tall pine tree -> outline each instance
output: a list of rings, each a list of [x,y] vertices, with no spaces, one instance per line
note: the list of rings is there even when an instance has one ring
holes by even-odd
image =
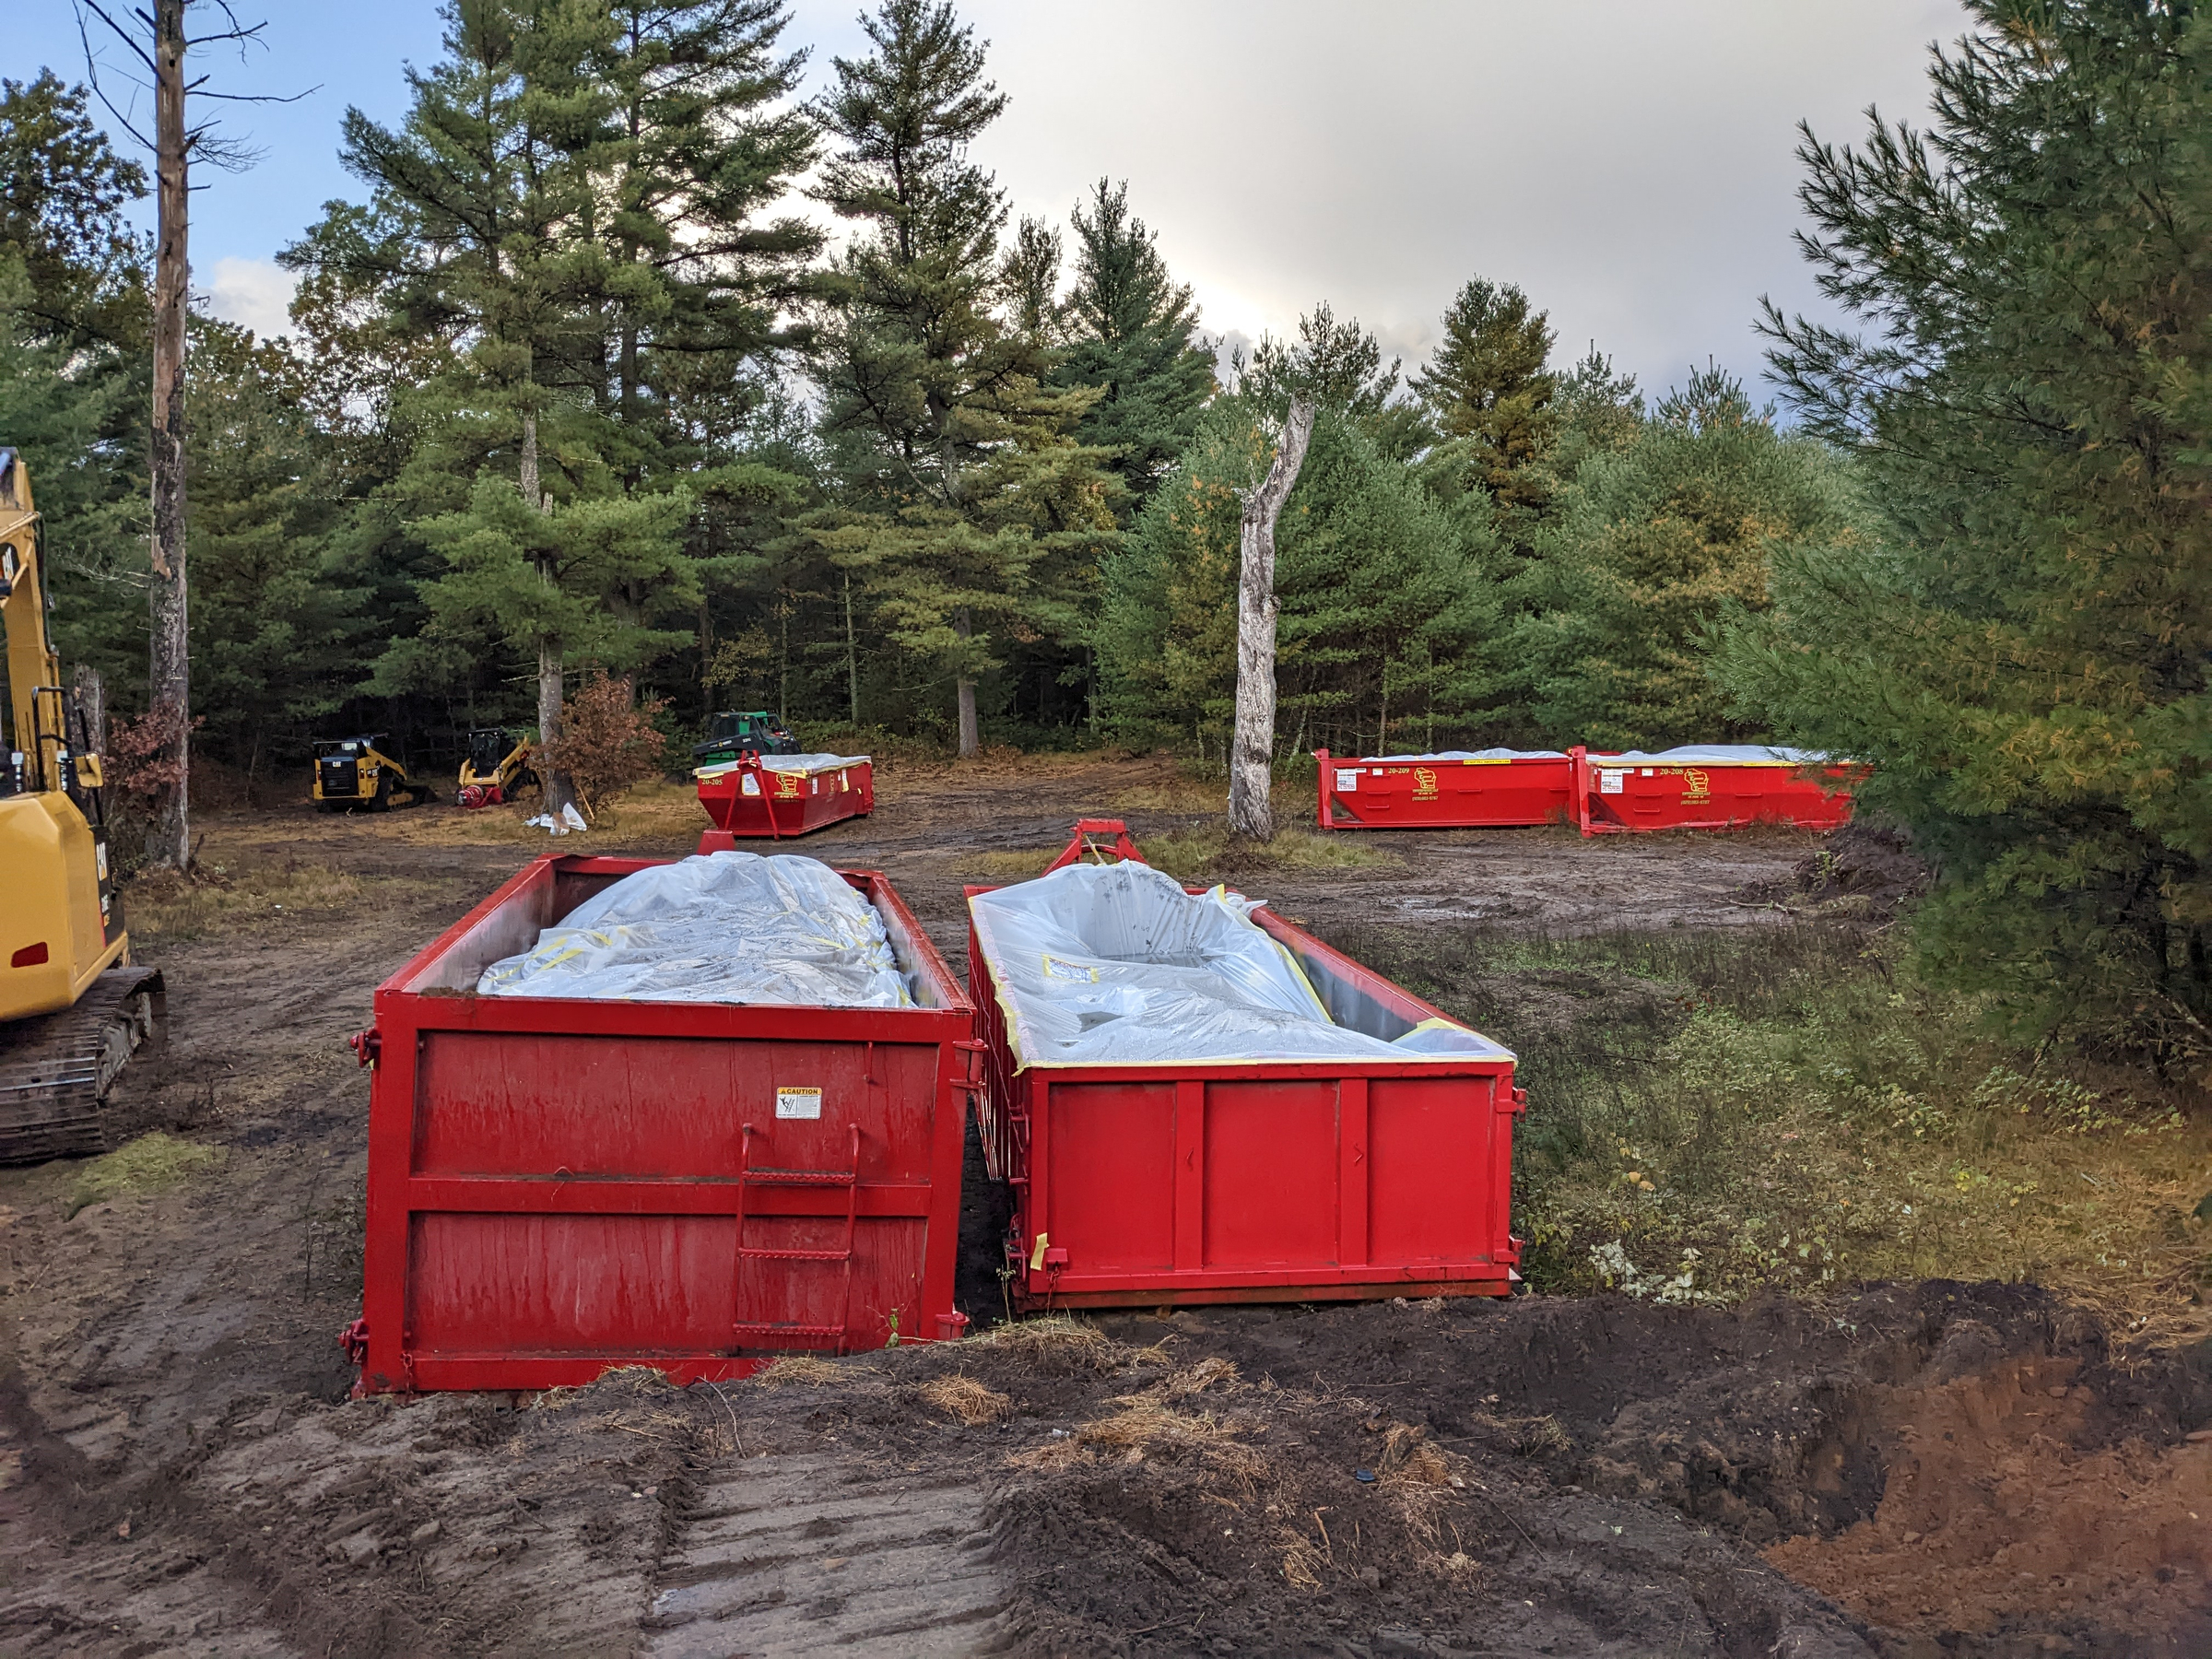
[[[849,488],[848,509],[816,533],[834,559],[864,580],[876,619],[891,643],[952,679],[959,754],[981,751],[977,680],[1002,660],[991,629],[1072,632],[1095,595],[1097,558],[1112,538],[1114,491],[1102,452],[1077,441],[1076,429],[1098,392],[1049,389],[1050,343],[1010,312],[998,242],[1006,210],[992,175],[968,159],[968,147],[1006,101],[983,75],[983,52],[947,3],[888,0],[863,22],[874,49],[866,58],[834,60],[835,84],[819,103],[821,120],[844,147],[825,167],[817,194],[861,230],[837,265],[838,299],[824,323],[825,431],[838,449]]]
[[[2002,999],[2032,1031],[2076,1029],[2171,1060],[2212,1063],[2212,23],[2198,7],[2125,0],[1975,0],[1971,34],[1934,62],[1936,122],[1926,133],[1878,123],[1860,149],[1804,141],[1806,247],[1825,292],[1865,325],[1861,335],[1769,312],[1772,362],[1810,426],[1861,454],[1888,523],[1873,549],[1810,547],[1777,559],[1772,613],[1738,628],[1723,669],[1743,706],[1800,742],[1873,763],[1865,806],[1901,816],[1942,871],[1919,928],[1931,967]]]

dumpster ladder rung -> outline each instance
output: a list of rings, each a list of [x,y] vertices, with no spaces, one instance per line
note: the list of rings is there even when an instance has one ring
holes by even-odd
[[[737,1320],[732,1333],[740,1346],[747,1336],[806,1342],[834,1341],[834,1352],[843,1353],[849,1337],[850,1302],[856,1231],[861,1135],[857,1124],[850,1126],[851,1168],[845,1171],[755,1168],[750,1161],[753,1140],[759,1131],[749,1123],[742,1124],[735,1254],[738,1262],[813,1262],[842,1265],[839,1324],[823,1324]],[[843,1248],[828,1250],[747,1246],[743,1232],[748,1217],[746,1196],[748,1187],[768,1185],[795,1187],[843,1187],[848,1191]],[[742,1296],[743,1275],[736,1279]]]

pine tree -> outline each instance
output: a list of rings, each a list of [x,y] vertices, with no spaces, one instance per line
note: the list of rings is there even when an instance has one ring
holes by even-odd
[[[1757,725],[1731,717],[1725,697],[1711,678],[1711,627],[1725,613],[1741,617],[1766,608],[1769,561],[1783,547],[1815,546],[1843,551],[1864,544],[1856,524],[1862,509],[1844,464],[1818,439],[1781,434],[1727,372],[1708,367],[1666,397],[1633,437],[1589,450],[1552,499],[1550,513],[1533,534],[1531,563],[1508,587],[1508,601],[1521,613],[1497,658],[1543,740],[1616,748],[1731,741],[1757,735]]]
[[[1088,213],[1079,202],[1070,215],[1077,241],[1076,280],[1067,305],[1073,339],[1053,377],[1059,384],[1101,388],[1103,394],[1086,417],[1079,432],[1084,441],[1114,451],[1112,467],[1126,484],[1132,503],[1140,503],[1181,454],[1195,429],[1199,412],[1216,390],[1212,357],[1196,341],[1197,313],[1189,287],[1172,282],[1151,229],[1128,211],[1126,182],[1115,185],[1102,177],[1095,186]]]
[[[864,228],[836,267],[840,298],[824,328],[825,429],[847,478],[847,510],[816,536],[841,567],[864,579],[875,620],[894,646],[935,664],[954,681],[959,753],[981,751],[977,678],[1000,662],[987,625],[1072,630],[1092,596],[1098,556],[1113,535],[1113,492],[1101,453],[1073,436],[1097,392],[1047,389],[1051,353],[1037,333],[1001,314],[1005,290],[997,241],[1006,212],[992,175],[967,159],[967,148],[1006,101],[983,76],[983,52],[947,3],[888,0],[863,22],[875,51],[863,60],[835,59],[836,83],[819,104],[821,120],[844,147],[824,168],[818,194],[836,213]]]
[[[688,500],[680,494],[621,500],[626,445],[603,405],[607,279],[599,220],[602,188],[626,153],[611,89],[599,75],[616,29],[606,11],[508,0],[458,0],[447,9],[446,57],[428,73],[409,70],[414,105],[397,131],[347,111],[343,159],[375,193],[367,213],[336,204],[287,258],[298,268],[335,275],[377,296],[393,332],[412,331],[447,343],[444,371],[401,400],[413,440],[393,490],[418,535],[446,555],[446,572],[420,587],[431,618],[427,637],[396,640],[379,664],[381,688],[404,689],[437,663],[436,644],[492,636],[535,654],[538,727],[547,744],[559,737],[566,657],[572,653],[619,669],[687,641],[688,634],[653,628],[636,596],[649,589],[670,608],[688,614],[698,594],[680,540]],[[566,786],[557,771],[547,775],[548,803],[559,804]]]
[[[1507,510],[1538,508],[1544,500],[1539,476],[1530,469],[1551,441],[1555,419],[1552,405],[1559,381],[1546,369],[1555,338],[1545,312],[1534,312],[1520,288],[1477,277],[1465,284],[1443,318],[1444,337],[1427,371],[1413,379],[1410,389],[1425,403],[1440,431],[1470,478]]]
[[[1378,339],[1353,319],[1337,322],[1331,305],[1324,300],[1299,320],[1299,338],[1293,343],[1265,335],[1247,360],[1231,358],[1240,392],[1266,408],[1287,407],[1293,394],[1309,395],[1322,410],[1336,409],[1359,424],[1386,456],[1399,462],[1410,461],[1432,444],[1436,436],[1418,404],[1402,395],[1402,359],[1384,366]]]
[[[1404,465],[1383,453],[1365,422],[1340,405],[1321,410],[1300,475],[1278,526],[1278,734],[1291,753],[1323,745],[1360,749],[1412,729],[1425,741],[1463,728],[1465,712],[1484,688],[1470,668],[1472,647],[1497,625],[1490,590],[1470,577],[1471,549],[1451,518]],[[1110,723],[1134,742],[1189,734],[1206,755],[1225,756],[1235,697],[1240,524],[1243,494],[1261,479],[1272,453],[1253,400],[1223,398],[1207,410],[1182,463],[1140,512],[1125,547],[1109,561],[1101,644],[1111,668]]]
[[[1864,335],[1768,312],[1771,360],[1807,424],[1860,454],[1886,521],[1872,548],[1806,549],[1777,559],[1772,612],[1736,629],[1723,671],[1742,706],[1794,740],[1873,763],[1863,804],[1901,817],[1942,872],[1918,928],[1929,968],[1993,994],[2032,1032],[2077,1031],[2200,1066],[2212,1053],[2212,773],[2204,739],[2212,708],[2212,28],[2199,8],[2118,0],[1976,0],[1971,34],[1935,59],[1936,125],[1926,133],[1877,122],[1862,149],[1804,140],[1806,248],[1824,291],[1862,323]]]
[[[148,249],[123,217],[125,206],[147,194],[144,167],[115,156],[106,136],[88,114],[88,88],[66,87],[47,68],[30,82],[0,80],[0,265],[18,265],[26,286],[11,303],[19,335],[26,340],[140,347],[146,338]]]

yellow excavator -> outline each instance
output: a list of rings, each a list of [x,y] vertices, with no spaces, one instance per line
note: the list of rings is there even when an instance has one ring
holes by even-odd
[[[159,971],[133,965],[108,849],[106,788],[83,709],[61,682],[60,660],[49,634],[43,539],[27,467],[16,451],[0,447],[0,619],[6,641],[6,729],[0,732],[0,1164],[102,1151],[109,1143],[101,1102],[130,1054],[159,1028],[163,988]]]

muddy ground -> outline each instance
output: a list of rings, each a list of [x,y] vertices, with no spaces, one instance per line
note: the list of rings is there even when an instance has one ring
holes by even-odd
[[[554,1395],[350,1404],[335,1333],[357,1306],[366,1086],[342,1040],[366,1022],[372,986],[537,847],[476,839],[443,807],[358,819],[287,812],[213,820],[206,862],[300,861],[371,878],[342,910],[271,911],[147,951],[171,983],[169,1051],[132,1069],[119,1112],[217,1150],[218,1161],[177,1190],[80,1206],[76,1165],[0,1172],[0,1653],[104,1655],[866,1653],[1883,1655],[2212,1653],[2212,1353],[2120,1351],[2092,1320],[2031,1288],[1918,1284],[1717,1312],[1600,1299],[1190,1311],[1004,1329],[956,1348],[912,1348],[682,1392],[634,1372]],[[1328,936],[1383,922],[1581,930],[1782,925],[1813,847],[1793,834],[1583,841],[1549,830],[1392,836],[1394,866],[1255,872],[1244,884]],[[1124,808],[1141,838],[1187,826],[1190,794],[1164,761],[973,773],[954,786],[892,772],[875,818],[811,838],[807,852],[888,870],[957,968],[965,965],[959,890],[979,854],[1053,844],[1077,813]],[[664,821],[590,841],[677,851],[686,828]],[[1870,855],[1861,885],[1881,900],[1905,879]]]

